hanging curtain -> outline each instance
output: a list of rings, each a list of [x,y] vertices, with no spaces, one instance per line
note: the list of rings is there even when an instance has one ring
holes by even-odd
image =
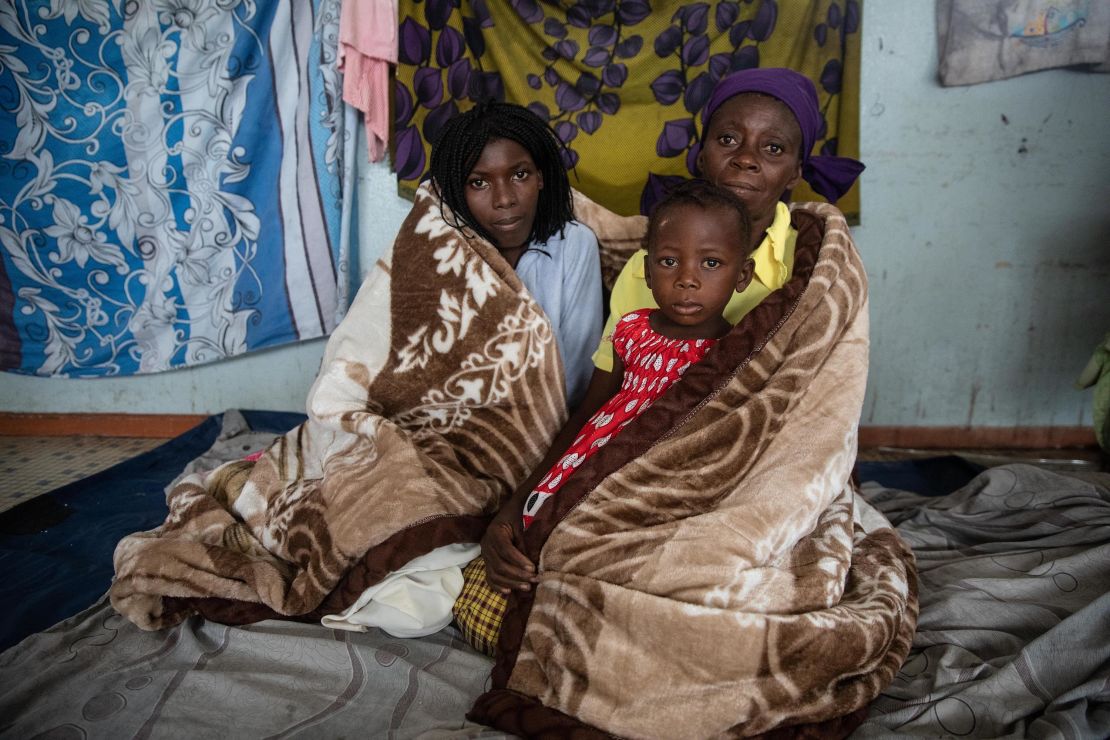
[[[127,0],[8,0],[0,7],[0,368],[21,373],[77,377],[146,373],[209,362],[253,350],[325,335],[335,326],[347,303],[347,240],[343,224],[349,205],[349,154],[337,68],[338,0]]]
[[[943,86],[978,84],[1051,68],[1068,67],[1096,72],[1110,72],[1110,4],[1104,0],[1029,0],[1019,3],[1008,0],[937,0],[938,76]]]
[[[566,146],[565,165],[572,170],[572,185],[599,203],[621,214],[645,213],[672,181],[692,176],[701,129],[700,112],[717,80],[732,71],[752,67],[789,67],[809,76],[817,86],[827,127],[815,147],[817,153],[858,157],[860,1],[856,0],[756,0],[683,3],[640,0],[581,0],[574,2],[463,0],[401,0],[399,7],[399,60],[395,88],[395,163],[401,192],[411,192],[427,170],[430,145],[447,119],[486,96],[526,105],[550,123]],[[838,203],[849,216],[859,215],[858,187]],[[803,184],[793,193],[796,200],[820,200]]]

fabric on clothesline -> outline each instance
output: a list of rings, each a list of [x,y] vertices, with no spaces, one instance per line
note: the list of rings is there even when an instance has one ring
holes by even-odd
[[[389,80],[390,65],[397,63],[397,0],[347,0],[342,4],[339,28],[339,68],[344,73],[343,100],[362,112],[366,136],[369,162],[377,162],[384,158],[388,144],[390,87]]]
[[[699,114],[718,79],[733,71],[758,67],[791,67],[817,84],[823,128],[812,153],[858,158],[860,5],[856,0],[741,3],[721,1],[680,4],[618,3],[463,3],[459,9],[446,0],[399,0],[399,60],[395,90],[395,163],[401,192],[411,192],[427,170],[430,147],[447,119],[487,96],[525,105],[549,122],[567,147],[564,159],[575,189],[622,216],[648,212],[668,186],[695,173],[700,137]],[[837,203],[851,219],[859,215],[858,187]],[[801,185],[794,191],[794,200],[817,200],[809,186]]]
[[[1102,0],[1026,0],[1020,3],[1009,0],[937,0],[937,30],[939,49],[938,75],[942,84],[948,86],[965,85],[997,80],[1044,69],[1086,65],[1093,71],[1110,72],[1110,4]]]
[[[21,0],[0,13],[0,48],[12,48],[0,65],[0,89],[7,92],[5,133],[0,144],[0,367],[26,374],[83,377],[139,374],[195,365],[330,333],[347,307],[348,235],[341,229],[354,137],[346,136],[336,67],[338,2],[181,3],[177,13],[152,0],[129,2],[123,15],[119,3],[44,3]]]

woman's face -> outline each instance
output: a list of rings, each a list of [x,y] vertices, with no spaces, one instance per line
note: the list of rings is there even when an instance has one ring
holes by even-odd
[[[697,162],[706,179],[733,192],[747,205],[752,219],[753,239],[758,241],[774,219],[776,205],[785,191],[792,189],[801,178],[801,130],[792,112],[781,102],[769,96],[746,93],[730,98],[715,111],[710,121]]]
[[[527,149],[517,142],[507,139],[490,139],[467,177],[465,190],[467,206],[478,223],[491,237],[499,250],[512,250],[525,246],[529,240],[536,214],[540,192],[543,187],[543,178]]]

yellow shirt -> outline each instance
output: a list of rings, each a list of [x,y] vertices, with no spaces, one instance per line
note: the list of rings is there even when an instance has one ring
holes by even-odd
[[[754,278],[743,292],[735,292],[723,312],[724,318],[734,325],[772,292],[785,284],[792,272],[797,231],[791,226],[789,209],[786,204],[778,202],[774,219],[763,240],[751,255],[755,263]],[[644,277],[646,251],[641,249],[628,260],[617,279],[610,298],[610,315],[602,333],[602,340],[592,357],[595,367],[610,373],[613,367],[612,333],[617,321],[625,314],[638,309],[658,307]]]

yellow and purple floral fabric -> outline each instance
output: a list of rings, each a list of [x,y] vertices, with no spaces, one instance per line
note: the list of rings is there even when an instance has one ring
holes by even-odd
[[[814,153],[858,157],[859,38],[861,7],[860,0],[719,0],[712,2],[648,2],[644,0],[584,0],[556,2],[533,0],[401,0],[399,7],[399,59],[395,87],[395,164],[401,192],[411,192],[426,173],[431,146],[446,120],[486,96],[526,105],[551,125],[565,145],[564,159],[574,187],[619,214],[646,213],[673,181],[695,174],[701,131],[700,112],[717,80],[733,71],[755,67],[790,67],[812,78],[817,86],[825,124]],[[859,214],[858,186],[838,203],[847,214]],[[794,192],[794,199],[819,199],[803,184]]]

